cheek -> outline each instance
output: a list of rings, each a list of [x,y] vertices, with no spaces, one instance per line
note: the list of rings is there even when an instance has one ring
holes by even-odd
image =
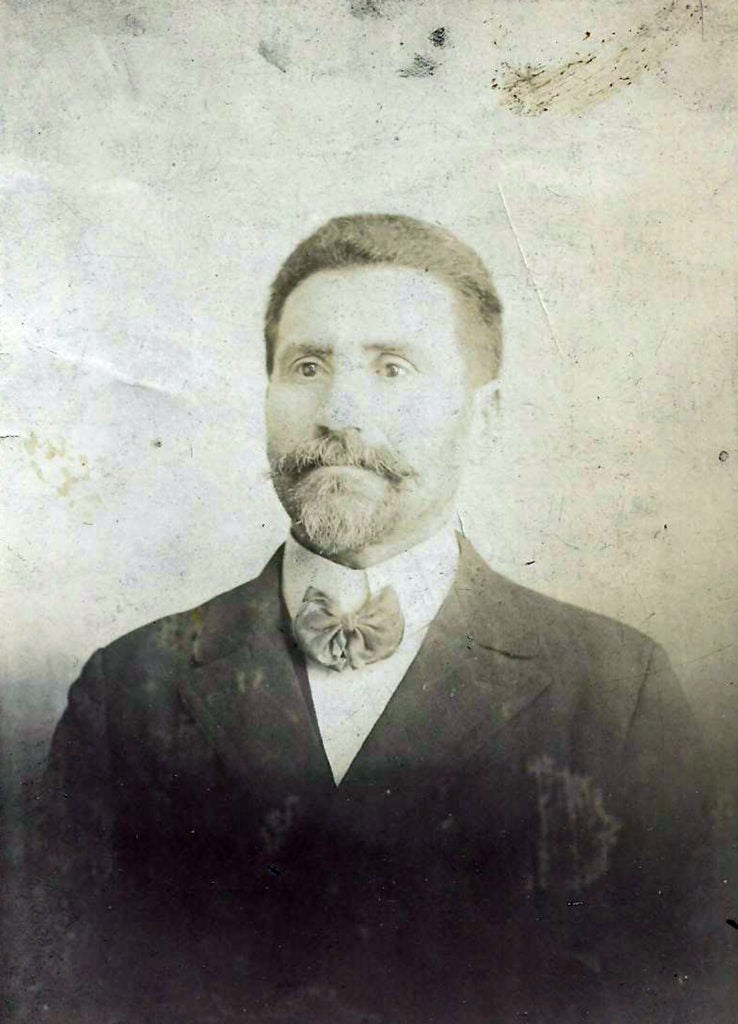
[[[420,454],[445,452],[454,447],[455,441],[467,433],[468,413],[465,393],[457,389],[439,389],[431,392],[417,391],[404,395],[395,415],[391,429],[391,442],[404,451],[412,450]]]
[[[265,405],[265,414],[267,433],[270,443],[278,445],[289,444],[295,440],[302,440],[309,433],[314,421],[317,403],[307,388],[296,394],[294,389],[287,389],[272,385],[267,393]]]

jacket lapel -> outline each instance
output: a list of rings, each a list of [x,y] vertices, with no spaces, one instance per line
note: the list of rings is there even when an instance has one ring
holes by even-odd
[[[467,541],[460,537],[460,561],[454,586],[430,628],[421,649],[351,765],[339,788],[344,792],[396,778],[398,785],[431,768],[458,767],[460,757],[472,754],[477,743],[505,727],[547,688],[551,678],[537,624],[528,617],[524,590],[491,570]],[[317,795],[316,786],[323,796],[336,789],[300,675],[305,670],[302,656],[295,647],[281,593],[282,547],[255,580],[217,598],[192,613],[192,665],[180,684],[182,699],[232,774],[252,784],[256,778],[267,803],[286,793]]]
[[[404,778],[414,785],[416,776],[445,775],[444,769],[458,770],[460,760],[473,753],[479,743],[507,726],[551,684],[545,649],[534,622],[526,615],[525,591],[492,571],[467,541],[460,537],[460,561],[454,586],[429,631],[419,652],[346,774],[340,789],[386,782],[391,779],[401,786]]]
[[[193,619],[191,668],[179,685],[182,698],[231,773],[260,791],[261,802],[272,806],[287,794],[297,797],[333,782],[299,677],[301,655],[295,649],[281,595],[281,547],[255,580],[212,601],[191,614]]]

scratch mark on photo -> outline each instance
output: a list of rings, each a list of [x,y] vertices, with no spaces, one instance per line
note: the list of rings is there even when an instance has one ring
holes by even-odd
[[[560,357],[565,358],[562,350],[551,320],[548,310],[526,256],[521,243],[518,232],[512,218],[501,184],[498,182],[497,187],[506,217],[514,235],[517,247],[547,323],[551,337]]]

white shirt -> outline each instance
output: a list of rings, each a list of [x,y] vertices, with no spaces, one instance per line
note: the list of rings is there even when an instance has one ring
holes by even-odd
[[[448,526],[420,544],[382,563],[363,569],[355,569],[338,564],[308,550],[290,535],[285,546],[282,573],[282,590],[289,614],[294,619],[308,586],[314,586],[336,601],[344,612],[355,611],[371,596],[375,596],[386,586],[393,586],[406,622],[403,640],[391,657],[359,669],[338,672],[307,658],[307,670],[311,693],[323,743],[337,786],[340,782],[417,654],[429,627],[451,588],[458,561],[458,546],[453,527]]]

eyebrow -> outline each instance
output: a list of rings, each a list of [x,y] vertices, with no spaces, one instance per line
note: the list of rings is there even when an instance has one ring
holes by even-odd
[[[412,346],[409,346],[404,343],[399,343],[388,341],[387,342],[375,343],[363,346],[363,350],[368,351],[385,352],[390,351],[395,354],[407,357],[418,350]]]
[[[324,357],[333,355],[335,347],[316,343],[290,343],[283,351],[281,358],[285,359],[306,356],[317,356]],[[362,350],[366,352],[385,352],[389,351],[400,356],[409,356],[414,351],[413,347],[402,343],[388,342],[376,342],[362,346]]]
[[[284,350],[280,357],[282,360],[302,356],[319,356],[324,357],[332,354],[334,349],[330,346],[310,343],[290,343]]]

